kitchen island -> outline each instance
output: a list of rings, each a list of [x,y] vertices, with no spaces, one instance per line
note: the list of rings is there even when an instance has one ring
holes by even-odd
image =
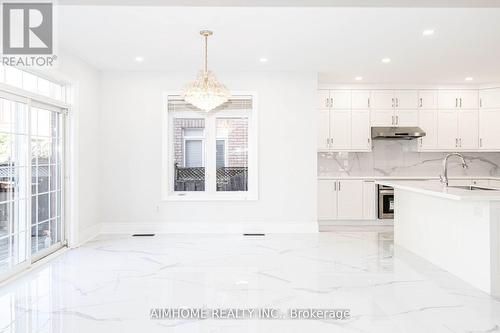
[[[398,245],[424,258],[439,267],[453,274],[474,286],[496,297],[500,297],[500,248],[499,244],[500,236],[500,190],[481,188],[470,189],[459,187],[445,187],[437,181],[395,181],[377,180],[377,184],[394,187],[395,193],[394,241]]]

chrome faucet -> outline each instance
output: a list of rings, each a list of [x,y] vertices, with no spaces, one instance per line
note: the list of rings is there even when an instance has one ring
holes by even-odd
[[[443,160],[443,173],[440,177],[440,182],[444,184],[446,186],[448,186],[447,166],[447,162],[450,156],[458,156],[461,160],[462,168],[467,170],[468,166],[463,155],[459,153],[449,153],[451,154],[447,154]]]

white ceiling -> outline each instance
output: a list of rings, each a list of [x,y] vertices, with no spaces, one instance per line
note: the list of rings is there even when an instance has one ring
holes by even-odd
[[[216,35],[209,40],[209,67],[217,71],[291,70],[320,72],[321,82],[353,82],[354,76],[363,76],[365,82],[394,83],[464,83],[464,77],[474,76],[474,83],[500,82],[500,8],[344,8],[334,7],[296,8],[216,7],[116,6],[59,6],[57,14],[59,46],[73,52],[101,70],[189,70],[194,72],[202,67],[202,40],[197,31],[206,28],[213,30]],[[435,35],[426,39],[422,36],[423,29],[435,29]],[[382,57],[390,57],[393,61],[389,64],[381,64]],[[137,55],[145,58],[141,64],[133,61]],[[258,61],[262,56],[270,60],[264,64]]]

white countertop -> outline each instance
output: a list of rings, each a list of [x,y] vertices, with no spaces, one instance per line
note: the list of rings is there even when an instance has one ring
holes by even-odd
[[[389,186],[398,189],[415,192],[432,196],[456,200],[487,201],[500,201],[500,190],[469,190],[450,187],[445,188],[441,183],[433,181],[417,180],[375,180],[377,184]]]
[[[323,174],[319,175],[317,179],[321,180],[338,179],[351,179],[356,180],[354,179],[369,180],[439,180],[439,176],[361,176],[356,176],[342,175],[336,176]],[[449,177],[450,180],[500,180],[500,177],[484,176],[461,176],[457,177]]]

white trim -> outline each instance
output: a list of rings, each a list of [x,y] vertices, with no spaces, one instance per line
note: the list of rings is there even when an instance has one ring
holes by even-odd
[[[191,222],[149,222],[145,221],[134,223],[125,223],[107,222],[102,224],[101,234],[121,234],[148,233],[155,233],[159,234],[164,233],[186,233],[190,234],[209,233],[231,233],[235,234],[252,233],[273,233],[277,234],[288,233],[318,233],[318,223],[315,221],[289,221],[281,222],[265,221],[267,222],[221,223]]]
[[[215,156],[215,140],[211,140],[210,135],[215,135],[205,131],[209,126],[215,127],[215,119],[219,118],[228,117],[228,118],[242,116],[248,117],[248,191],[240,192],[217,192],[215,189],[215,179],[210,179],[216,176],[211,174],[210,170],[216,171],[215,160],[210,159],[212,165],[205,165],[206,170],[205,185],[205,191],[197,191],[173,192],[173,186],[174,169],[168,166],[173,165],[173,141],[170,136],[173,131],[173,125],[171,120],[172,114],[168,112],[168,104],[169,96],[181,96],[181,92],[175,91],[172,92],[164,92],[162,98],[162,134],[162,153],[161,196],[160,201],[220,201],[243,200],[258,200],[259,195],[258,188],[259,184],[258,171],[258,138],[259,134],[258,121],[258,100],[256,92],[240,91],[231,92],[233,96],[243,97],[247,96],[252,99],[252,109],[250,113],[237,110],[226,110],[214,113],[199,113],[174,111],[176,116],[183,118],[201,118],[205,119],[205,130],[204,134],[205,138],[205,154],[210,154]]]

